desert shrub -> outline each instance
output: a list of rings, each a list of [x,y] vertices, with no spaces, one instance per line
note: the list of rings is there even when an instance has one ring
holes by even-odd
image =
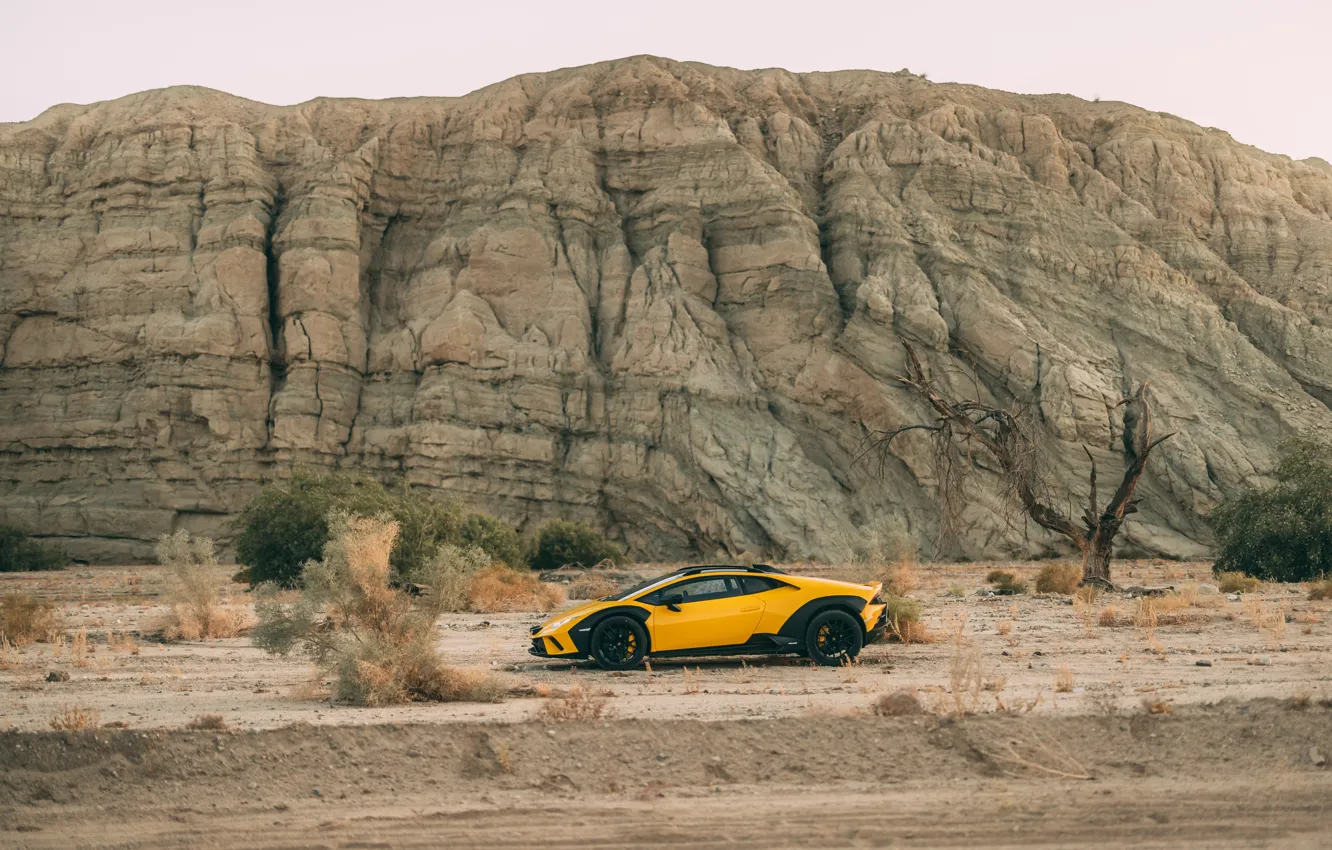
[[[474,513],[467,516],[460,528],[459,537],[461,545],[479,548],[491,556],[494,560],[502,562],[512,567],[518,567],[526,565],[526,557],[523,542],[515,528],[500,520],[483,514]]]
[[[381,485],[343,473],[318,476],[298,469],[288,481],[264,486],[245,507],[237,519],[240,533],[236,541],[236,559],[248,566],[252,585],[268,582],[291,588],[297,584],[304,564],[319,557],[328,541],[327,517],[333,510],[376,512],[387,508],[387,498]]]
[[[1239,571],[1224,571],[1216,573],[1217,585],[1220,591],[1225,593],[1250,592],[1257,591],[1261,584],[1259,579],[1249,576]]]
[[[882,694],[873,702],[873,713],[880,716],[907,716],[923,714],[924,710],[918,698],[913,692],[905,690],[899,690],[892,693]]]
[[[1038,573],[1035,582],[1035,590],[1039,593],[1058,593],[1068,595],[1075,593],[1080,585],[1082,577],[1082,569],[1075,564],[1058,562],[1045,565]]]
[[[544,525],[537,531],[533,541],[531,565],[534,569],[545,571],[571,565],[590,567],[605,561],[620,563],[624,557],[624,552],[618,545],[608,540],[585,523],[553,520]]]
[[[494,564],[482,570],[473,578],[470,589],[470,609],[478,613],[496,613],[530,611],[550,611],[565,602],[565,594],[562,586],[540,582],[538,577],[529,571],[520,572],[502,564]]]
[[[156,545],[156,558],[167,570],[166,598],[171,607],[171,613],[163,629],[164,636],[170,640],[184,639],[189,640],[226,638],[236,636],[251,624],[247,613],[241,609],[224,605],[219,588],[217,563],[212,539],[203,536],[193,537],[183,528],[173,534],[160,536]]]
[[[1312,583],[1309,590],[1308,599],[1311,601],[1323,601],[1332,600],[1332,578],[1323,578],[1322,580]]]
[[[931,637],[921,618],[921,605],[917,600],[901,596],[887,595],[885,599],[887,605],[888,627],[889,637],[906,644],[931,642]]]
[[[186,724],[186,728],[193,730],[216,731],[226,731],[230,728],[222,715],[216,714],[198,714]]]
[[[21,647],[37,642],[51,642],[61,635],[61,619],[58,611],[52,603],[22,594],[9,594],[0,601],[0,634],[4,635],[10,644]]]
[[[391,488],[366,477],[339,471],[321,476],[298,470],[289,481],[264,486],[238,517],[237,558],[248,566],[251,584],[272,582],[288,588],[297,585],[305,562],[319,559],[329,538],[328,517],[335,510],[363,516],[389,515],[401,529],[390,560],[395,579],[419,580],[416,575],[443,545],[476,546],[505,563],[522,563],[522,547],[516,531],[499,521],[476,513],[464,519],[461,509],[455,502],[436,498],[401,481]]]
[[[619,583],[608,577],[594,572],[587,572],[580,576],[568,585],[568,596],[572,599],[599,599],[614,594],[620,587]]]
[[[986,577],[986,582],[990,584],[999,595],[1013,595],[1027,593],[1027,584],[1010,571],[996,569],[989,572]]]
[[[473,582],[480,573],[492,564],[492,559],[487,553],[476,547],[463,548],[449,544],[440,547],[430,565],[430,584],[424,588],[424,592],[431,596],[433,605],[441,612],[461,612],[471,610]]]
[[[913,565],[917,562],[919,555],[919,542],[901,518],[894,516],[871,523],[859,529],[860,535],[854,547],[854,557],[858,560],[868,563]]]
[[[574,686],[566,695],[553,697],[547,700],[535,713],[535,719],[550,722],[581,721],[603,719],[610,715],[606,696],[589,692],[580,686]]]
[[[903,561],[878,566],[870,570],[866,582],[877,581],[881,583],[885,595],[905,596],[916,590],[920,584],[919,576],[913,565],[909,562]]]
[[[429,592],[415,596],[391,584],[390,558],[400,528],[388,517],[364,518],[339,510],[328,517],[329,537],[321,560],[306,562],[301,575],[302,592],[295,603],[281,603],[266,585],[258,607],[259,623],[252,636],[256,646],[271,653],[285,655],[297,650],[311,658],[318,668],[335,676],[335,699],[359,705],[383,705],[415,700],[456,701],[494,701],[503,696],[507,686],[488,674],[451,669],[442,662],[435,647],[435,624],[442,610],[441,597]],[[445,583],[439,571],[448,567],[444,559],[436,558],[420,568],[416,578],[430,589]]]
[[[0,524],[0,572],[19,572],[57,570],[63,568],[68,562],[68,558],[61,552],[53,548],[39,543],[32,539],[26,530],[15,525]]]
[[[1313,580],[1322,575],[1332,573],[1332,441],[1305,436],[1284,443],[1275,473],[1277,484],[1268,490],[1247,489],[1226,499],[1214,512],[1211,521],[1217,536],[1219,555],[1214,566],[1215,574],[1236,571],[1264,580],[1289,582]]]

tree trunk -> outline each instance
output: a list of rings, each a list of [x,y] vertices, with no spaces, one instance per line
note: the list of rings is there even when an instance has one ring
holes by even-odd
[[[1113,534],[1108,535],[1102,534],[1099,530],[1087,540],[1083,550],[1084,563],[1082,584],[1086,585],[1090,584],[1105,587],[1111,587],[1110,574],[1111,551],[1113,538]]]

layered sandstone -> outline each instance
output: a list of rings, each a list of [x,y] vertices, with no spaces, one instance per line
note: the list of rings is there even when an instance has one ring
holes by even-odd
[[[1332,166],[1267,154],[1169,115],[1064,96],[1020,96],[899,74],[748,72],[642,57],[508,80],[459,99],[318,100],[281,109],[194,87],[159,90],[91,106],[57,106],[30,122],[0,128],[0,518],[25,522],[86,560],[145,558],[155,535],[180,527],[217,534],[260,483],[307,463],[398,473],[528,527],[553,515],[591,520],[646,558],[750,551],[777,558],[841,557],[886,517],[903,520],[928,544],[938,527],[929,443],[921,433],[900,440],[882,470],[857,459],[867,433],[923,418],[921,405],[893,382],[906,338],[955,389],[1002,401],[1032,399],[1051,438],[1050,468],[1068,500],[1084,500],[1088,446],[1103,470],[1120,468],[1121,393],[1147,380],[1160,427],[1180,432],[1154,454],[1125,543],[1161,555],[1200,555],[1210,543],[1203,517],[1226,491],[1267,474],[1281,438],[1332,425]],[[1058,543],[1006,517],[982,469],[955,553],[974,556],[1037,552]]]

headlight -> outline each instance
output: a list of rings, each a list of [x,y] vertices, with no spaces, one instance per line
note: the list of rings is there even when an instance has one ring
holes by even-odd
[[[560,619],[541,627],[540,631],[554,631],[571,622],[579,615],[572,615]]]

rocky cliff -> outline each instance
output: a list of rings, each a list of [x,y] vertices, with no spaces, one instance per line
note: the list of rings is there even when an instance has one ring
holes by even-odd
[[[1050,439],[1055,483],[1070,501],[1085,499],[1087,445],[1104,471],[1120,469],[1121,393],[1146,380],[1161,428],[1180,432],[1154,455],[1125,543],[1143,551],[1186,557],[1207,551],[1206,513],[1227,490],[1265,476],[1281,438],[1332,423],[1332,166],[1270,155],[1169,115],[1064,96],[1020,96],[900,74],[749,72],[639,57],[508,80],[459,99],[318,100],[281,109],[198,88],[169,88],[90,106],[57,106],[30,123],[0,126],[0,519],[23,521],[89,561],[145,558],[155,535],[179,527],[217,534],[259,484],[300,464],[350,466],[444,490],[526,527],[553,515],[590,520],[646,558],[753,552],[772,557],[841,557],[888,517],[904,522],[928,544],[938,524],[929,443],[919,432],[898,441],[883,470],[856,460],[866,434],[925,417],[921,404],[893,382],[908,338],[955,390],[1001,401],[1032,399]],[[987,471],[979,471],[956,555],[1034,553],[1059,543],[1004,516]]]

